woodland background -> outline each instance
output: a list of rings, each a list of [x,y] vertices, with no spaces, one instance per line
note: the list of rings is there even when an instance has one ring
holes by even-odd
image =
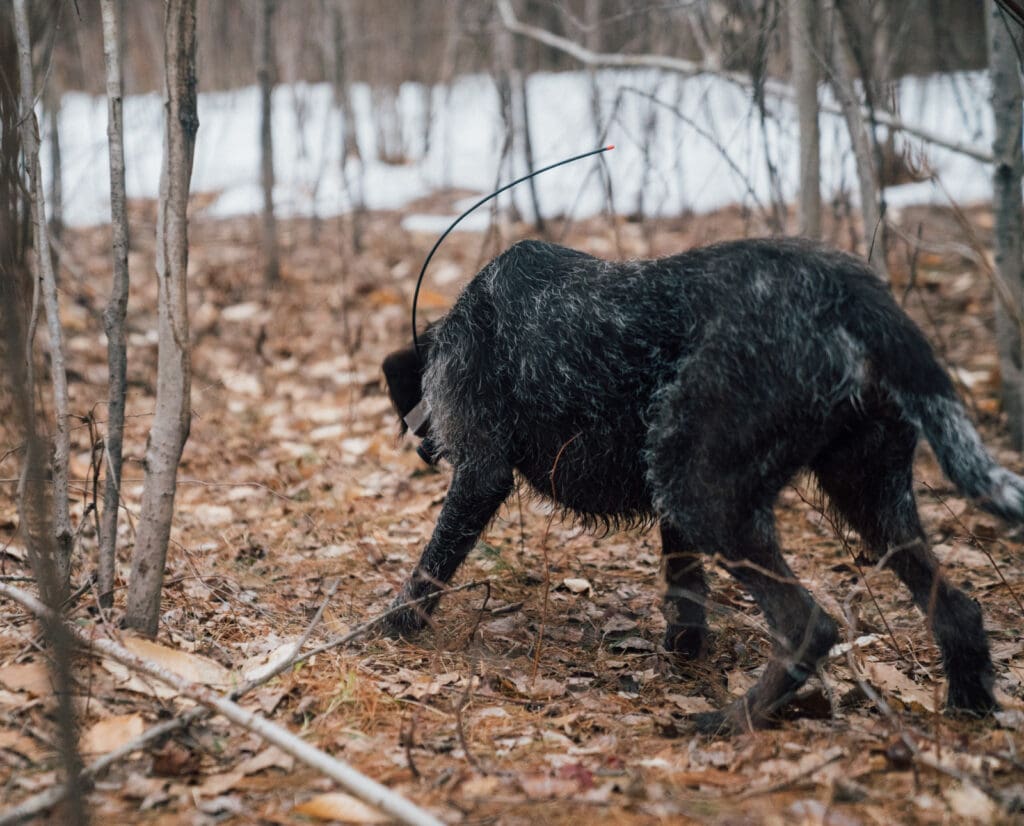
[[[1015,822],[1024,810],[1024,570],[1021,533],[960,500],[923,447],[916,488],[928,532],[950,575],[984,605],[1003,709],[992,722],[944,718],[941,667],[926,624],[890,574],[859,563],[856,537],[835,529],[811,483],[798,478],[777,503],[782,541],[799,575],[843,626],[848,640],[775,730],[724,739],[693,735],[685,715],[719,706],[751,685],[772,647],[752,601],[723,574],[712,579],[714,645],[707,660],[681,670],[661,652],[659,546],[646,534],[587,535],[526,495],[511,499],[467,563],[429,630],[412,642],[381,637],[365,626],[385,611],[429,536],[448,483],[403,441],[380,381],[381,358],[409,341],[409,304],[419,266],[437,235],[474,199],[527,170],[610,141],[616,151],[534,180],[478,212],[438,250],[421,296],[420,317],[438,318],[478,267],[517,238],[544,237],[608,257],[655,257],[728,237],[805,233],[869,257],[937,348],[998,460],[1020,472],[1023,440],[1020,7],[949,0],[694,0],[682,3],[611,0],[245,0],[13,0],[0,6],[0,764],[0,821],[203,823],[402,822],[786,823]]]

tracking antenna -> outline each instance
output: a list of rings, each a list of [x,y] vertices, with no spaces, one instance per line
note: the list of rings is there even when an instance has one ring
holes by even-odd
[[[607,145],[600,148],[567,158],[531,172],[503,186],[479,200],[457,217],[454,221],[437,240],[428,254],[422,266],[416,285],[412,302],[412,331],[414,347],[417,356],[422,361],[416,328],[417,306],[420,289],[428,266],[435,252],[443,241],[466,216],[485,203],[503,192],[520,183],[544,172],[560,166],[614,149],[614,145]]]

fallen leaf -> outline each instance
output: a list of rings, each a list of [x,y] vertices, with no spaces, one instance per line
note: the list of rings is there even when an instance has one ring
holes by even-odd
[[[548,699],[563,696],[567,690],[564,683],[553,679],[545,678],[538,678],[531,680],[527,675],[522,675],[514,680],[515,689],[520,695],[534,699]]]
[[[205,778],[199,787],[200,793],[207,796],[216,797],[234,788],[246,775],[240,771],[234,771],[226,773],[210,775]]]
[[[966,783],[957,785],[945,791],[943,795],[953,812],[960,817],[973,821],[990,822],[995,816],[997,812],[996,804],[982,791],[972,784]]]
[[[341,792],[333,792],[319,795],[297,806],[293,811],[300,814],[325,820],[335,820],[351,824],[379,824],[392,822],[390,818],[379,810],[364,803],[356,798]]]
[[[127,743],[142,734],[145,726],[142,716],[137,713],[115,716],[100,720],[91,726],[84,734],[81,741],[81,751],[90,754],[100,754],[112,751]]]
[[[925,711],[932,712],[936,710],[936,697],[934,692],[916,684],[896,668],[886,663],[879,662],[865,661],[863,666],[867,680],[878,689],[889,694],[895,693],[906,704],[912,707],[916,705]]]
[[[191,681],[211,686],[225,687],[231,684],[231,672],[214,661],[202,656],[181,651],[139,637],[127,636],[124,640],[124,647],[137,656],[155,663],[180,676]]]
[[[294,758],[275,746],[271,746],[239,764],[236,770],[246,775],[255,774],[268,768],[279,768],[289,773],[294,767]]]
[[[32,662],[18,665],[9,665],[0,667],[0,682],[13,691],[23,691],[35,696],[44,697],[53,694],[48,670],[43,663]]]
[[[668,694],[665,699],[671,702],[685,714],[694,714],[704,712],[715,711],[714,707],[705,697],[699,696],[691,696],[676,694]]]
[[[259,680],[265,675],[270,673],[295,655],[295,646],[299,638],[295,637],[283,643],[272,650],[249,658],[241,666],[242,675],[247,680]]]
[[[15,731],[5,729],[0,731],[0,750],[5,749],[16,753],[33,762],[44,754],[44,749],[32,738]]]

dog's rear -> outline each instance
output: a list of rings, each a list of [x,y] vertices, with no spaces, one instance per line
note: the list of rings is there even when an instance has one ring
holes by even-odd
[[[981,713],[993,708],[991,667],[978,606],[941,578],[918,521],[913,498],[911,464],[919,430],[929,440],[950,480],[985,508],[1011,519],[1024,517],[1024,482],[989,457],[925,339],[866,265],[850,256],[798,241],[766,240],[716,245],[658,261],[615,264],[537,241],[518,244],[491,263],[464,291],[448,316],[433,328],[426,362],[396,353],[385,370],[399,414],[424,400],[431,410],[427,436],[454,467],[453,484],[433,537],[401,599],[427,597],[449,578],[510,491],[514,469],[537,490],[590,523],[660,523],[666,559],[666,648],[691,653],[701,649],[706,632],[703,571],[693,552],[717,555],[755,597],[781,643],[763,678],[740,704],[705,724],[760,725],[799,687],[836,639],[836,626],[789,571],[776,543],[772,507],[778,492],[801,467],[813,469],[838,512],[861,533],[867,547],[905,581],[922,610],[929,610],[950,678],[949,705]],[[420,626],[425,613],[407,610],[392,623],[401,632]]]

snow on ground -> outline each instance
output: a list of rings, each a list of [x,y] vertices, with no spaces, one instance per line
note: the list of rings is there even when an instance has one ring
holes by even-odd
[[[609,190],[615,212],[665,215],[708,211],[734,202],[758,209],[771,203],[767,153],[775,167],[782,197],[793,199],[797,180],[796,122],[792,105],[769,100],[770,117],[763,129],[748,90],[714,77],[685,78],[653,71],[607,71],[591,77],[585,73],[541,73],[529,77],[528,90],[534,158],[538,166],[610,142],[616,151],[547,173],[536,179],[542,211],[548,215],[589,216],[605,209]],[[520,146],[510,164],[499,165],[504,134],[495,86],[490,77],[462,77],[448,88],[403,84],[393,106],[375,110],[375,93],[361,84],[352,89],[357,136],[365,168],[362,186],[367,208],[396,209],[440,189],[454,187],[483,193],[526,172]],[[347,179],[340,166],[342,116],[328,84],[277,86],[273,98],[275,200],[280,216],[334,215],[352,208],[357,166],[349,164]],[[258,89],[201,93],[192,191],[218,193],[206,214],[226,216],[258,212],[262,203],[259,186]],[[65,221],[75,226],[109,221],[105,99],[70,93],[64,98],[61,119]],[[987,77],[979,72],[904,79],[900,85],[901,112],[906,121],[986,149],[991,143]],[[128,197],[157,196],[162,139],[162,102],[157,95],[127,97],[124,105]],[[888,190],[890,207],[915,202],[946,202],[943,188],[960,203],[987,199],[991,192],[988,166],[952,152],[929,147],[925,156],[942,181],[906,185]],[[845,191],[856,197],[855,170],[841,118],[822,114],[823,193],[828,198]],[[434,216],[409,216],[409,228],[440,232],[448,220]],[[510,194],[523,215],[533,214],[525,185]],[[403,156],[400,162],[384,162],[383,142]],[[601,133],[593,127],[593,88],[601,114]],[[465,226],[478,229],[487,213]],[[374,117],[374,111],[394,112],[391,118]]]

